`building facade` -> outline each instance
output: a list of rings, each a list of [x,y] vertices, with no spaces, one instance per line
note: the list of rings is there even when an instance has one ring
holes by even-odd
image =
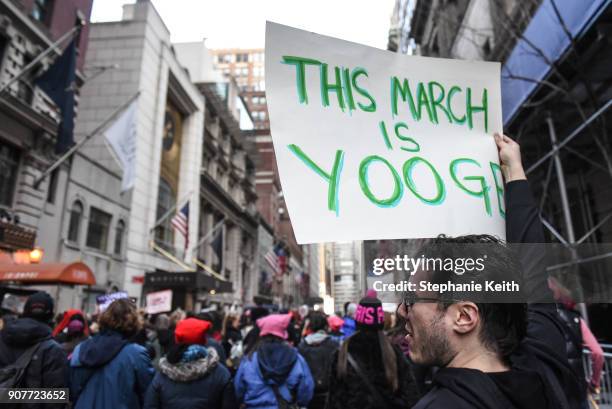
[[[205,116],[204,141],[200,179],[200,216],[199,235],[201,239],[195,252],[200,263],[211,269],[233,285],[233,292],[210,294],[206,297],[208,302],[226,305],[236,304],[241,305],[250,301],[257,292],[257,256],[259,215],[257,214],[255,186],[255,165],[248,148],[245,133],[254,129],[248,108],[241,95],[239,87],[233,77],[224,76],[214,69],[212,55],[203,42],[193,43],[180,43],[174,45],[177,54],[205,99]]]
[[[200,216],[200,236],[211,235],[211,243],[205,243],[198,250],[199,256],[204,263],[210,265],[234,285],[234,291],[230,298],[220,294],[209,300],[242,305],[254,295],[250,279],[256,275],[255,254],[257,248],[258,218],[256,206],[255,179],[254,165],[243,145],[243,133],[239,125],[239,117],[233,113],[236,100],[240,101],[234,81],[229,81],[224,83],[209,83],[197,84],[206,99],[206,120],[200,190],[201,199]],[[213,236],[221,241],[221,251],[215,251]],[[218,234],[212,231],[218,225]]]
[[[332,243],[328,244],[331,272],[333,278],[332,289],[335,311],[343,311],[344,304],[348,302],[358,302],[361,298],[365,291],[362,287],[362,257],[361,242],[349,242],[345,243]]]
[[[234,77],[248,106],[253,118],[255,129],[269,129],[269,120],[268,116],[265,92],[264,49],[247,49],[231,48],[229,49],[217,49],[211,50],[213,55],[215,67],[223,75],[227,77]]]
[[[63,2],[61,7],[53,2],[37,1],[19,1],[1,0],[0,5],[0,107],[0,263],[44,263],[56,261],[44,238],[43,226],[47,217],[61,213],[58,201],[61,197],[61,186],[65,184],[69,168],[65,165],[59,168],[43,181],[40,176],[60,157],[55,151],[58,138],[60,115],[57,105],[36,85],[35,80],[57,59],[74,37],[76,42],[77,52],[75,101],[78,110],[78,88],[84,83],[85,59],[87,54],[89,29],[87,25],[91,12],[92,0],[70,0]],[[54,42],[65,39],[28,71],[23,71],[29,64],[48,51]],[[36,246],[39,250],[37,259],[30,258],[30,252]],[[46,266],[41,264],[39,268],[42,272]]]
[[[133,99],[136,106],[134,123],[136,139],[133,188],[122,193],[121,186],[124,171],[103,136],[97,135],[87,142],[71,159],[69,178],[59,197],[57,205],[61,212],[45,215],[41,237],[55,260],[80,259],[93,269],[98,285],[85,289],[75,289],[82,304],[87,311],[95,309],[95,298],[103,293],[121,290],[138,299],[142,296],[145,273],[187,271],[195,268],[185,244],[185,238],[171,227],[170,220],[177,209],[189,202],[191,210],[199,207],[199,173],[201,162],[204,110],[203,98],[175,57],[170,42],[170,34],[152,4],[146,1],[124,6],[122,21],[97,23],[90,27],[89,65],[117,65],[87,83],[82,88],[76,134],[83,137],[98,127],[119,107]],[[190,211],[188,243],[196,243],[199,221],[197,211]]]

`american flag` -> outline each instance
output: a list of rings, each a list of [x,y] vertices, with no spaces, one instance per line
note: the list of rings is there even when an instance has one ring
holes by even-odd
[[[282,275],[282,272],[280,260],[278,255],[277,254],[275,247],[272,247],[265,255],[264,257],[272,269],[274,275]]]
[[[285,251],[281,245],[276,245],[267,252],[264,257],[270,266],[271,266],[272,270],[276,276],[281,276],[286,270],[287,259]]]
[[[189,202],[187,202],[175,216],[171,219],[171,225],[180,233],[184,236],[185,242],[185,251],[188,247],[189,243],[189,229],[188,225],[189,221]]]

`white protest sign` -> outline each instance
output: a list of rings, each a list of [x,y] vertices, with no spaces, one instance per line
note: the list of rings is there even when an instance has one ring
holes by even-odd
[[[441,233],[452,235],[484,233],[505,237],[503,183],[493,133],[502,132],[500,82],[500,64],[405,56],[268,22],[266,29],[266,92],[273,142],[283,190],[296,239],[301,244],[315,242],[433,237]]]
[[[171,311],[172,303],[172,290],[165,290],[161,291],[146,294],[146,312],[150,314],[154,314],[166,312]]]
[[[123,299],[128,299],[129,297],[128,293],[123,291],[113,293],[101,295],[96,297],[96,301],[98,306],[98,312],[101,313],[105,311],[110,305],[110,304],[116,300]]]

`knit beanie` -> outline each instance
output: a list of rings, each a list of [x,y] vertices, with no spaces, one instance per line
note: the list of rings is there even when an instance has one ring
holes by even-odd
[[[54,302],[49,294],[41,291],[29,296],[25,304],[22,316],[26,318],[31,318],[41,322],[48,323],[53,318]]]
[[[272,314],[257,320],[257,324],[260,329],[260,337],[267,335],[273,335],[282,339],[288,339],[288,333],[287,329],[291,320],[292,316],[291,314]]]
[[[339,317],[335,315],[331,316],[327,318],[328,325],[331,331],[334,332],[339,331],[343,325],[344,324],[344,320]]]
[[[195,318],[188,318],[178,322],[175,329],[175,340],[177,344],[185,344],[189,345],[196,344],[206,344],[206,334],[213,325],[208,321],[206,321]]]
[[[384,313],[380,299],[369,297],[365,297],[360,300],[355,315],[356,326],[358,330],[375,331],[384,329]]]

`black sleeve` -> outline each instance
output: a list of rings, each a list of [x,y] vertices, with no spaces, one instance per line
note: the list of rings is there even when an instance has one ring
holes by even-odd
[[[228,380],[223,388],[222,393],[222,402],[221,409],[238,409],[240,406],[236,398],[235,393],[233,379],[228,378]]]
[[[529,302],[528,313],[528,325],[527,334],[529,338],[540,341],[556,352],[560,356],[566,356],[563,326],[558,315],[550,289],[547,282],[548,275],[546,269],[546,252],[543,244],[545,241],[542,226],[537,207],[526,180],[509,182],[506,186],[506,231],[508,243],[520,244],[516,248],[523,272],[525,294]]]
[[[509,182],[506,186],[505,196],[506,202],[506,230],[507,242],[513,244],[518,256],[523,270],[524,294],[529,303],[538,303],[553,302],[552,295],[547,285],[546,256],[544,246],[545,240],[538,210],[527,181],[523,180]]]

